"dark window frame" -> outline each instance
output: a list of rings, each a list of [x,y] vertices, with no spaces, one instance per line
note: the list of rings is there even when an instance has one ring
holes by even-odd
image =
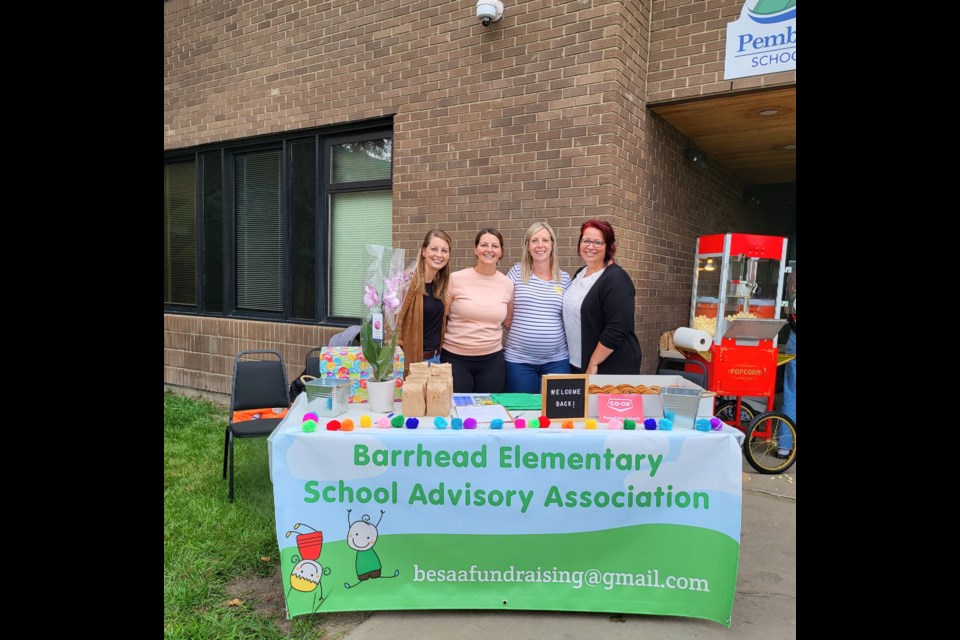
[[[164,313],[259,320],[297,324],[316,324],[344,326],[356,323],[361,319],[335,316],[330,313],[328,295],[331,286],[330,243],[332,237],[330,203],[332,194],[349,192],[393,189],[393,153],[389,179],[346,183],[331,183],[332,145],[382,138],[394,139],[392,118],[382,118],[354,124],[294,131],[278,134],[259,136],[164,152],[164,163],[193,161],[196,174],[196,247],[197,306],[164,304]],[[283,312],[240,310],[236,309],[236,211],[234,199],[236,155],[265,149],[279,149],[281,156],[280,186],[283,229]],[[315,156],[314,248],[316,297],[313,319],[293,318],[293,292],[291,230],[293,226],[291,171],[291,144],[313,139]],[[206,280],[207,258],[206,245],[205,160],[210,158],[219,152],[221,177],[222,265],[222,311],[209,311]]]

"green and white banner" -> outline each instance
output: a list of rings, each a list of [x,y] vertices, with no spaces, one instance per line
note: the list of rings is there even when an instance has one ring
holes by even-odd
[[[298,403],[271,438],[271,469],[275,495],[276,524],[288,614],[293,616],[315,612],[408,609],[511,609],[588,611],[690,616],[729,625],[737,575],[741,511],[741,452],[734,437],[724,433],[537,429],[492,431],[380,429],[303,433],[300,427],[302,408]]]

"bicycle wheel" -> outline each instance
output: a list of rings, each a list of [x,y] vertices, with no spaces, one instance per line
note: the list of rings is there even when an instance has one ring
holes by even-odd
[[[732,426],[736,426],[737,422],[735,419],[736,405],[736,400],[721,402],[716,408],[715,414],[719,419]],[[742,402],[741,405],[739,425],[741,425],[741,430],[745,430],[756,417],[756,413],[746,402]]]
[[[792,466],[796,460],[797,445],[796,427],[789,417],[779,411],[771,411],[760,414],[756,417],[747,429],[743,447],[744,455],[748,462],[754,469],[763,474],[777,474],[782,473]],[[780,445],[788,434],[792,436],[792,446],[786,458],[781,458],[779,453]]]

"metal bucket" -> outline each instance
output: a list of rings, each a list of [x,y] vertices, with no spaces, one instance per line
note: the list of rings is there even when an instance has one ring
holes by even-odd
[[[664,417],[671,420],[675,429],[693,429],[697,414],[701,390],[678,387],[665,387],[661,389]]]
[[[309,409],[324,417],[333,417],[346,413],[349,396],[349,392],[352,381],[342,379],[322,377],[307,382],[304,386],[308,401]]]

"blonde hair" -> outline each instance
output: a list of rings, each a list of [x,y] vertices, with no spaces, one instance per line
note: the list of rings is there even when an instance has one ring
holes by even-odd
[[[427,232],[421,245],[417,262],[410,287],[416,295],[425,295],[425,283],[423,250],[428,248],[433,237],[445,241],[448,245],[448,249],[452,252],[453,244],[449,235],[442,230],[434,228]],[[434,279],[433,297],[441,301],[444,300],[450,272],[450,265],[449,261],[438,271]]]
[[[533,270],[533,260],[528,249],[529,242],[532,237],[542,229],[547,230],[551,241],[550,266],[551,274],[551,280],[555,282],[561,282],[561,277],[556,254],[557,241],[555,232],[549,224],[545,222],[535,222],[528,229],[525,234],[523,244],[523,250],[521,260],[521,280],[525,283],[529,282],[530,277]]]

